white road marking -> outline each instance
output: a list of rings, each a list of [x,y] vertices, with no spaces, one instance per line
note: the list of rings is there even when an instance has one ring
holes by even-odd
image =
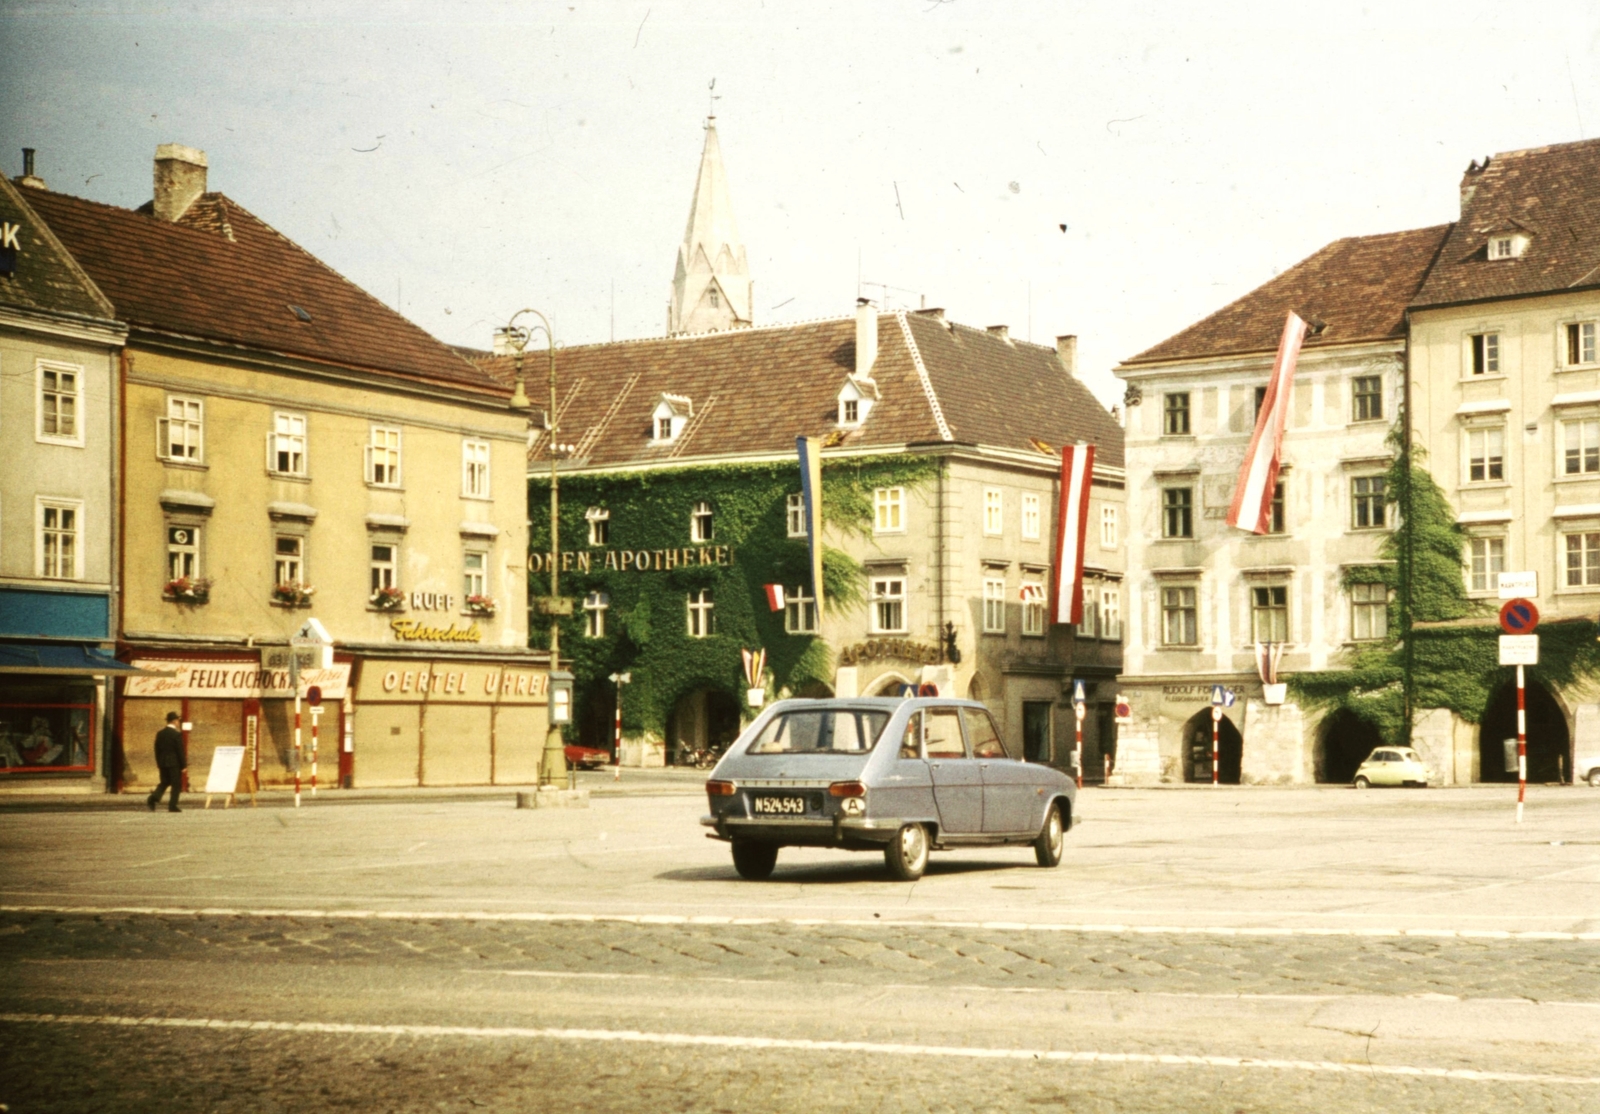
[[[131,865],[128,869],[137,869],[173,862],[191,857],[192,853],[185,853],[160,859]]]
[[[1250,927],[1017,922],[1009,921],[950,921],[923,919],[734,917],[715,915],[379,910],[203,907],[0,905],[0,914],[44,914],[194,916],[422,921],[436,920],[547,923],[622,923],[643,925],[742,926],[955,929],[1024,933],[1039,932],[1128,935],[1200,935],[1234,937],[1301,937],[1412,938],[1477,940],[1583,942],[1600,941],[1600,932],[1578,932],[1380,927]]]
[[[1122,1064],[1285,1071],[1361,1076],[1397,1076],[1481,1083],[1600,1085],[1600,1077],[1549,1075],[1383,1064],[1206,1055],[974,1047],[594,1029],[396,1025],[223,1019],[0,1013],[2,1023],[277,1032],[308,1034],[397,1036],[404,1037],[575,1041],[752,1050],[786,1050],[828,1053],[863,1053],[940,1058]]]
[[[1507,1005],[1537,1008],[1549,1007],[1600,1010],[1600,1001],[1569,1001],[1521,998],[1468,998],[1432,992],[1398,995],[1376,995],[1355,991],[1345,994],[1303,994],[1170,992],[1043,987],[991,986],[956,984],[865,984],[861,982],[817,980],[807,977],[804,985],[830,987],[858,991],[871,988],[905,992],[919,991],[1027,995],[1056,994],[1092,997],[1125,997],[1239,1001],[1316,1002],[1379,997],[1389,1000],[1410,1000],[1436,1002],[1470,1002],[1476,1005]],[[788,986],[793,984],[782,980],[742,978],[727,976],[691,976],[604,972],[574,972],[550,970],[497,970],[489,973],[510,977],[607,981],[630,980],[682,983],[708,983],[765,986]]]

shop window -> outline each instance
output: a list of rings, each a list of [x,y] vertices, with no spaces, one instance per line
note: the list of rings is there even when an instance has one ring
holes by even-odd
[[[273,427],[267,438],[267,467],[270,472],[284,475],[303,476],[307,475],[307,421],[305,415],[286,412],[273,412]]]
[[[70,580],[81,579],[81,541],[83,502],[75,500],[61,500],[41,498],[37,500],[38,545],[37,552],[37,574],[40,578]]]
[[[1497,590],[1500,574],[1505,571],[1506,538],[1502,537],[1469,538],[1468,545],[1468,590],[1475,592],[1491,592]]]
[[[488,442],[475,440],[463,440],[462,445],[462,493],[465,497],[486,499],[490,498],[490,446]]]
[[[605,546],[609,544],[609,531],[610,513],[608,509],[597,507],[589,507],[586,512],[585,516],[588,528],[588,545],[593,546]]]
[[[88,772],[94,770],[95,744],[93,690],[78,686],[28,685],[17,689],[9,689],[0,701],[0,774],[35,770]]]
[[[610,603],[609,594],[600,592],[591,592],[586,595],[583,605],[585,621],[585,635],[590,638],[602,638],[606,636],[607,628],[607,615]]]
[[[905,528],[903,513],[904,489],[900,487],[889,487],[874,489],[874,533],[894,533],[903,532]]]
[[[999,536],[1003,534],[1003,490],[996,488],[984,488],[983,533],[988,536]]]
[[[1162,489],[1163,500],[1162,537],[1167,538],[1193,538],[1193,521],[1192,517],[1193,491],[1188,487]]]
[[[712,508],[709,502],[701,501],[694,504],[691,515],[691,521],[690,540],[694,542],[709,542],[713,540],[714,524],[714,516]]]
[[[38,392],[36,438],[41,441],[79,446],[83,445],[82,414],[82,369],[78,366],[40,360],[37,364],[37,388]]]
[[[804,500],[803,493],[788,494],[786,501],[786,533],[789,538],[803,538],[808,536],[804,507]]]
[[[370,430],[369,441],[365,454],[366,481],[375,486],[398,487],[401,482],[401,429],[374,425]]]
[[[1197,644],[1197,619],[1196,588],[1192,586],[1165,587],[1161,590],[1162,602],[1162,641],[1165,646],[1191,646]]]
[[[905,629],[905,583],[903,578],[894,577],[890,578],[872,578],[871,585],[873,633],[903,633]]]
[[[1350,585],[1349,591],[1351,603],[1352,637],[1356,640],[1375,640],[1384,638],[1387,631],[1387,615],[1388,587],[1381,583],[1357,583]]]
[[[157,454],[161,459],[175,463],[201,463],[203,459],[203,423],[204,403],[198,398],[167,396],[167,416],[157,419]]]
[[[1287,615],[1287,586],[1266,586],[1251,588],[1252,610],[1252,637],[1254,642],[1288,642]]]
[[[800,585],[785,591],[785,631],[791,634],[811,634],[817,631],[817,614],[815,597],[808,594],[804,585]]]
[[[687,617],[688,635],[692,638],[704,638],[714,633],[714,603],[712,590],[707,587],[689,592],[687,598]]]
[[[983,629],[985,633],[1004,633],[1006,629],[1006,607],[1005,594],[1006,584],[1004,578],[984,578],[982,583],[983,601]]]

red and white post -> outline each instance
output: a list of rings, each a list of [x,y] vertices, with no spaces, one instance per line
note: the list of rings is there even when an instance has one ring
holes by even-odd
[[[1212,732],[1211,751],[1212,773],[1212,785],[1217,788],[1220,784],[1219,773],[1219,728],[1222,711],[1220,706],[1212,705]]]
[[[1516,668],[1517,692],[1517,744],[1518,790],[1516,821],[1519,825],[1523,819],[1527,768],[1526,755],[1526,732],[1524,667],[1519,664]]]
[[[1083,785],[1083,771],[1082,762],[1083,748],[1082,744],[1083,726],[1086,710],[1086,705],[1082,702],[1074,702],[1075,726],[1075,739],[1074,762],[1077,788],[1081,789]]]
[[[311,732],[311,796],[316,797],[317,791],[319,721],[321,710],[321,703],[312,705],[311,710],[312,725]]]
[[[294,801],[296,809],[301,806],[301,791],[300,762],[302,751],[301,707],[301,696],[296,677],[295,692],[294,725],[294,781],[295,797]]]

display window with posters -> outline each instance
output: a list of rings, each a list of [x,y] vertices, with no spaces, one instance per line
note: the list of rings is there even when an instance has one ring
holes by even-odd
[[[93,773],[95,757],[95,690],[93,684],[12,682],[0,689],[0,775],[34,772],[63,773]]]

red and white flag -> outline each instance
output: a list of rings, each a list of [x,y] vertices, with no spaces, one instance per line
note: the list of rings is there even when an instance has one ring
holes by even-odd
[[[779,584],[768,584],[764,586],[770,611],[775,612],[785,610],[785,592],[783,586]]]
[[[1279,470],[1281,443],[1291,399],[1294,371],[1307,326],[1294,312],[1287,315],[1276,359],[1226,520],[1228,525],[1262,535],[1269,531],[1272,499]]]
[[[1063,448],[1057,528],[1056,560],[1052,588],[1053,604],[1051,611],[1052,623],[1077,624],[1082,620],[1084,547],[1088,523],[1094,455],[1094,445],[1081,443]]]

